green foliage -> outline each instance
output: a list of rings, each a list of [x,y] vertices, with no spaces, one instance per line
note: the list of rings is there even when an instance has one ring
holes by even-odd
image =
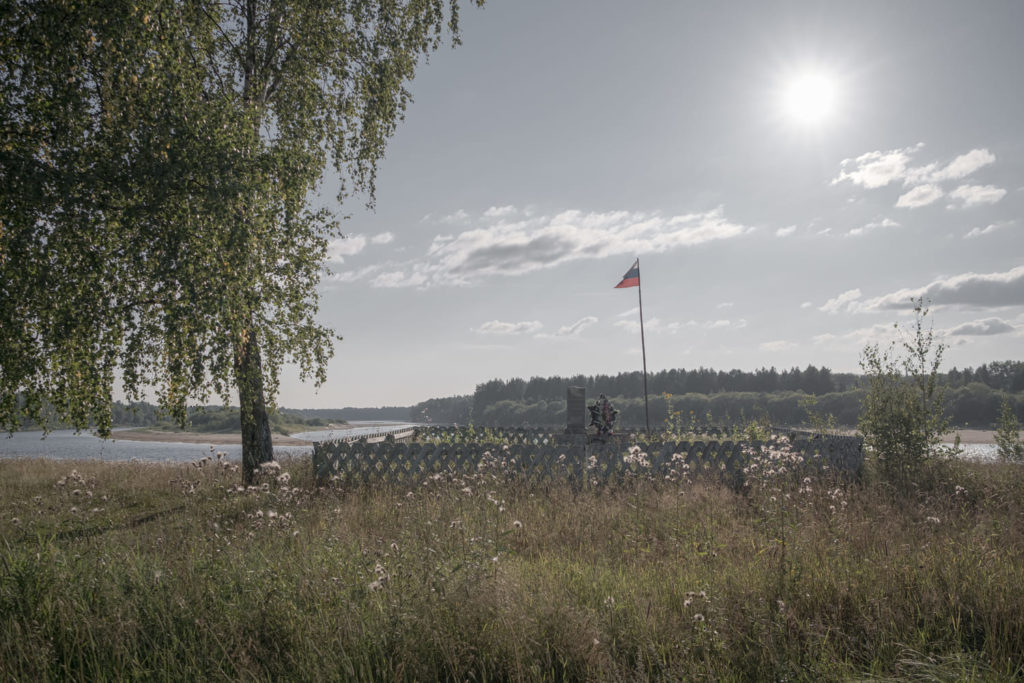
[[[999,457],[1012,462],[1024,462],[1024,442],[1020,435],[1021,425],[1013,409],[1013,405],[1008,398],[1004,397],[1001,406],[1001,411],[995,436]]]
[[[446,31],[458,42],[458,0],[405,0],[376,2],[151,0],[129,3],[65,3],[12,0],[0,12],[0,427],[17,430],[23,417],[45,421],[44,405],[70,424],[109,435],[115,378],[130,400],[139,400],[145,387],[156,387],[160,405],[181,424],[187,419],[186,403],[206,403],[211,390],[227,402],[230,388],[238,389],[243,423],[255,434],[266,422],[264,401],[273,402],[282,363],[295,362],[303,377],[323,382],[336,335],[316,321],[317,288],[329,238],[341,236],[336,218],[310,205],[329,162],[343,179],[339,200],[362,192],[372,204],[376,166],[410,99],[406,87],[423,56],[438,48]]]
[[[924,327],[928,311],[919,299],[915,304],[915,320],[909,334],[904,333],[884,351],[877,345],[867,345],[862,353],[861,366],[867,376],[868,388],[863,404],[859,427],[865,438],[865,444],[875,453],[888,480],[903,491],[909,487],[927,460],[937,455],[941,436],[950,428],[943,407],[944,388],[938,383],[938,372],[945,346],[936,341],[932,327]]]
[[[1024,536],[1019,522],[1024,501],[1024,467],[969,462],[952,469],[936,495],[907,503],[879,484],[845,484],[822,473],[797,476],[768,452],[747,493],[704,482],[629,480],[618,486],[580,490],[567,483],[524,486],[481,474],[439,477],[414,487],[312,488],[310,459],[286,460],[264,488],[241,489],[223,466],[0,460],[0,676],[5,680],[279,680],[1017,680],[1024,674]]]

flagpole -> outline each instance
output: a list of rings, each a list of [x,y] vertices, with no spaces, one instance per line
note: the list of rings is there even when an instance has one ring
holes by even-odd
[[[643,320],[642,299],[642,278],[640,277],[639,260],[637,257],[638,292],[639,308],[641,331],[642,354],[643,364],[643,380],[645,407],[645,419],[646,431],[650,433],[648,398],[647,380],[646,357]]]

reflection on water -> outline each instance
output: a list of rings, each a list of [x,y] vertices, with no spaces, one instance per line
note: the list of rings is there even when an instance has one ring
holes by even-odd
[[[962,452],[961,457],[972,460],[985,461],[993,461],[998,459],[998,447],[994,444],[962,444],[960,445]],[[944,443],[943,446],[953,448],[953,443]]]

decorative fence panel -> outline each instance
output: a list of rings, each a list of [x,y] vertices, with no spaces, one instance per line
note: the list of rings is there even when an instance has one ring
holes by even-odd
[[[584,477],[601,480],[620,478],[642,470],[658,477],[675,476],[683,469],[692,474],[714,473],[737,481],[749,460],[748,445],[756,449],[764,445],[759,442],[748,444],[730,441],[690,442],[656,441],[637,444],[643,456],[628,457],[631,445],[628,441],[588,442],[584,437],[571,438],[547,432],[516,430],[491,431],[486,441],[436,438],[440,431],[431,432],[421,433],[413,443],[318,442],[314,445],[313,464],[315,477],[320,483],[332,479],[347,484],[376,482],[415,483],[433,474],[445,472],[466,473],[492,467],[532,478],[566,477],[580,480]],[[807,466],[854,472],[863,464],[862,438],[858,437],[830,436],[809,438],[798,437],[792,440],[782,440],[803,456]]]

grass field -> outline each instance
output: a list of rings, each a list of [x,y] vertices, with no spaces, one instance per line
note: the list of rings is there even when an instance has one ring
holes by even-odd
[[[240,473],[211,459],[200,466],[0,460],[0,680],[246,679],[357,680],[846,680],[1005,680],[1024,675],[1024,467],[954,462],[933,466],[918,492],[897,497],[867,469],[857,481],[764,475],[738,493],[711,480],[654,481],[641,474],[625,482],[579,488],[568,482],[523,483],[495,471],[436,478],[414,487],[315,488],[308,457],[264,474],[262,486],[240,489]]]

